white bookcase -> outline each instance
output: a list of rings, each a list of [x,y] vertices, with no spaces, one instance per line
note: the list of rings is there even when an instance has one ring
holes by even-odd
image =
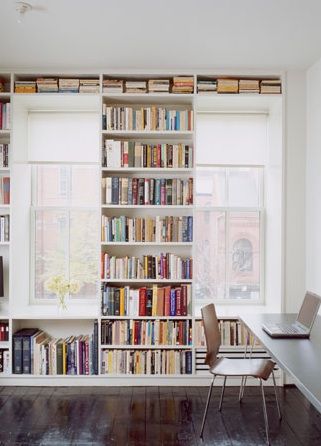
[[[133,318],[129,316],[103,316],[101,310],[101,293],[97,293],[97,298],[90,307],[82,306],[69,308],[65,315],[57,315],[56,305],[30,305],[28,296],[29,284],[25,285],[25,293],[16,285],[17,281],[26,279],[17,275],[23,261],[29,260],[19,258],[19,252],[27,252],[29,245],[20,237],[24,234],[28,239],[27,228],[19,227],[22,223],[15,219],[16,211],[25,198],[15,195],[15,181],[24,181],[20,166],[25,161],[19,156],[14,156],[14,152],[19,149],[19,145],[25,144],[26,130],[26,118],[28,110],[46,108],[57,111],[68,109],[82,110],[88,108],[97,112],[101,118],[103,104],[122,105],[159,105],[182,109],[189,107],[194,113],[194,128],[190,131],[149,131],[105,130],[100,126],[100,150],[102,151],[105,139],[126,140],[153,143],[183,143],[192,145],[195,159],[196,143],[195,133],[197,112],[199,108],[210,109],[214,99],[217,103],[216,110],[224,111],[229,109],[246,111],[257,110],[269,110],[282,103],[282,95],[239,94],[235,95],[219,94],[197,95],[197,74],[192,74],[194,79],[194,94],[180,94],[164,93],[158,94],[102,93],[102,82],[107,75],[123,79],[137,78],[144,79],[161,77],[170,79],[176,73],[150,73],[139,75],[135,73],[114,73],[106,70],[106,73],[92,73],[88,75],[81,73],[0,73],[0,77],[6,80],[6,93],[0,93],[0,102],[11,101],[13,106],[11,120],[14,131],[12,136],[11,130],[0,130],[0,142],[10,142],[9,168],[0,170],[0,174],[11,175],[12,162],[16,173],[12,176],[11,192],[11,204],[7,206],[0,206],[0,214],[8,214],[14,209],[9,236],[20,238],[12,245],[12,241],[0,244],[0,252],[4,260],[5,297],[0,299],[0,321],[7,320],[9,324],[9,341],[0,343],[0,349],[8,349],[12,360],[12,334],[20,328],[36,327],[58,337],[89,333],[94,321],[98,321],[99,333],[98,337],[99,371],[101,371],[101,354],[104,349],[132,350],[137,349],[164,349],[192,350],[192,373],[176,375],[129,375],[101,374],[90,376],[68,376],[64,375],[48,376],[18,375],[10,373],[1,375],[1,383],[5,385],[166,385],[208,384],[208,372],[198,370],[197,360],[205,349],[194,345],[194,323],[200,317],[192,298],[191,313],[186,316],[142,316]],[[190,320],[192,325],[192,345],[173,346],[167,345],[146,345],[142,346],[106,345],[101,344],[101,322],[107,319],[115,321],[122,320]],[[14,93],[14,80],[34,80],[38,77],[54,77],[98,77],[100,84],[100,92],[96,94],[68,94],[64,93],[48,94],[41,93],[23,94]],[[140,257],[146,254],[154,255],[161,252],[170,252],[186,257],[193,256],[194,242],[101,242],[97,248],[97,262],[100,252],[109,250],[112,254],[122,256],[127,254]],[[101,215],[112,216],[193,216],[196,206],[156,205],[107,205],[101,200]],[[99,177],[116,176],[163,178],[184,178],[195,177],[195,168],[110,168],[100,166]],[[97,279],[97,286],[106,283],[112,285],[129,285],[134,287],[186,283],[194,285],[192,279],[181,280],[127,279]],[[239,311],[220,306],[218,310],[219,316],[234,319]],[[263,75],[253,73],[248,76],[256,78],[280,77],[280,73],[271,73]],[[239,354],[243,351],[243,347],[227,347],[224,351]],[[266,354],[257,348],[258,355]],[[200,73],[205,76],[214,73]]]

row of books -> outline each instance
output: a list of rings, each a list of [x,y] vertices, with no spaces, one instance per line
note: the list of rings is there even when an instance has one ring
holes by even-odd
[[[0,130],[6,130],[10,129],[10,122],[11,104],[9,103],[1,103],[0,101]]]
[[[88,79],[66,78],[37,78],[36,81],[29,80],[23,81],[15,81],[15,93],[85,93],[99,93],[100,87],[99,79]]]
[[[144,255],[143,259],[133,256],[120,257],[112,256],[105,252],[103,252],[101,256],[102,279],[156,279],[154,280],[168,279],[177,280],[192,279],[192,257],[183,258],[172,253],[168,253],[157,255]]]
[[[0,341],[8,341],[9,339],[9,325],[8,321],[0,321]]]
[[[129,141],[119,141],[107,139],[105,141],[102,160],[103,167],[118,168],[131,168],[135,167],[140,168],[193,168],[193,150],[192,146],[185,144],[143,144],[139,142]]]
[[[6,83],[4,79],[2,78],[0,78],[0,93],[2,93],[6,91]]]
[[[9,155],[8,157],[9,151],[9,144],[6,144],[0,143],[0,168],[7,168],[9,165]]]
[[[10,216],[8,215],[0,215],[0,242],[6,242],[10,241]]]
[[[101,219],[102,223],[101,230],[101,236],[102,242],[153,242],[161,243],[172,242],[193,242],[193,216],[167,216],[145,217],[125,217],[127,216],[111,217],[102,215]]]
[[[182,284],[179,286],[159,286],[155,284],[151,287],[132,288],[128,286],[120,287],[110,287],[105,282],[102,286],[102,314],[105,316],[128,316],[132,317],[143,316],[166,316],[170,317],[181,316],[186,316],[191,314],[192,288],[190,284]]]
[[[10,204],[10,177],[2,176],[0,176],[0,204],[2,204],[6,205]]]
[[[249,333],[245,326],[237,320],[219,320],[219,326],[221,337],[221,346],[243,346],[250,342],[249,339]],[[203,321],[196,321],[194,328],[194,339],[196,347],[206,347],[206,343],[203,325]]]
[[[13,373],[18,374],[49,375],[85,375],[98,374],[98,324],[96,320],[92,335],[78,336],[70,336],[64,339],[63,338],[57,339],[36,328],[18,330],[13,336]]]
[[[184,94],[193,93],[194,89],[194,81],[193,76],[174,76],[173,78],[161,79],[130,79],[126,80],[120,79],[103,79],[103,93],[138,93],[142,94],[147,93],[182,93]]]
[[[148,375],[169,375],[192,374],[192,351],[187,350],[102,350],[101,357],[101,374],[125,374]]]
[[[198,93],[202,94],[215,93],[255,93],[268,94],[270,93],[279,94],[282,92],[281,79],[266,79],[264,80],[248,78],[250,79],[223,78],[214,79],[200,80],[197,81],[197,89]]]
[[[128,106],[109,106],[103,103],[102,128],[107,131],[120,130],[153,131],[189,131],[193,130],[193,110],[175,110],[159,106],[136,107]]]
[[[114,321],[106,320],[101,321],[101,343],[108,345],[133,345],[156,346],[168,345],[175,346],[184,346],[191,345],[192,339],[192,326],[190,320],[173,321],[171,320],[166,321],[160,320],[118,320]]]
[[[0,374],[9,374],[10,372],[10,355],[9,350],[0,349]]]
[[[110,177],[102,178],[102,196],[103,204],[124,205],[193,205],[193,178],[184,179],[174,178],[147,178],[125,177],[118,177],[114,176]]]

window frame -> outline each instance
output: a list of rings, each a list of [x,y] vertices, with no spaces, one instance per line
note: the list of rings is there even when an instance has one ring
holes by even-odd
[[[221,305],[260,305],[265,304],[265,266],[266,262],[265,241],[266,216],[265,205],[265,190],[266,166],[261,164],[217,164],[209,163],[207,164],[195,163],[195,184],[194,188],[195,202],[194,206],[195,212],[195,228],[198,226],[197,211],[208,210],[225,213],[225,295],[229,295],[228,291],[229,287],[228,277],[229,257],[230,253],[229,246],[229,221],[230,213],[239,212],[257,212],[259,216],[259,230],[260,240],[259,245],[260,253],[259,257],[260,261],[260,297],[257,299],[243,299],[221,298],[216,298],[198,299],[195,293],[196,278],[194,278],[194,302],[195,308],[205,304],[213,303]],[[235,206],[198,206],[196,203],[196,192],[197,172],[198,168],[206,168],[211,169],[224,168],[227,173],[225,176],[225,202],[228,203],[229,199],[228,188],[229,190],[229,183],[228,179],[230,169],[236,168],[241,169],[254,168],[261,169],[261,173],[259,176],[259,204],[257,207]],[[195,254],[196,246],[194,245],[193,259],[196,258]]]

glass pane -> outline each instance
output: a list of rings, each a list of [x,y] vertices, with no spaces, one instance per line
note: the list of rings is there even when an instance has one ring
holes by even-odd
[[[225,254],[226,250],[225,243],[225,212],[214,212],[215,211],[196,211],[195,243],[194,260],[195,295],[196,299],[221,299],[225,297],[225,263],[226,265]]]
[[[262,168],[229,168],[228,171],[228,183],[229,205],[231,207],[258,207],[260,204],[260,183],[259,179]]]
[[[225,198],[226,180],[226,169],[222,168],[209,168],[197,167],[196,172],[196,206],[225,206],[226,196]]]
[[[96,296],[99,277],[99,222],[98,211],[72,211],[70,219],[70,279],[76,281],[80,288],[78,293],[69,297],[73,298],[93,298]]]
[[[68,213],[64,211],[46,210],[35,212],[35,299],[44,299],[57,297],[46,289],[45,282],[53,276],[58,275],[66,276],[68,269],[68,217]]]
[[[72,206],[89,207],[98,206],[98,176],[97,167],[93,166],[79,166],[45,165],[43,166],[35,166],[35,204],[37,206]]]
[[[238,213],[234,212],[229,214],[228,223],[228,250],[228,298],[233,299],[258,299],[260,295],[260,214],[256,212]]]

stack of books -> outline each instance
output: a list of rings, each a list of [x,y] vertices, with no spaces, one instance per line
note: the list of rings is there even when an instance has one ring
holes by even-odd
[[[8,341],[9,339],[9,325],[8,321],[1,321],[0,324],[0,341]]]
[[[24,329],[17,332],[13,335],[13,374],[20,374],[49,375],[85,375],[98,374],[98,324],[96,320],[92,335],[68,336],[70,337],[57,339],[52,337],[43,331],[36,328]]]
[[[217,79],[217,93],[238,93],[239,86],[239,82],[238,79]]]
[[[58,91],[58,83],[57,79],[53,78],[38,78],[36,82],[37,82],[37,87],[38,93],[57,93]]]
[[[0,168],[7,168],[9,164],[8,156],[9,150],[9,144],[4,144],[0,143]]]
[[[199,80],[198,79],[197,86],[198,93],[203,94],[213,93],[217,91],[217,80],[215,79],[211,80]]]
[[[71,79],[59,78],[59,92],[62,93],[78,93],[79,91],[79,79]]]
[[[9,103],[0,103],[0,130],[5,129],[7,130],[10,129],[10,120],[11,108],[11,104]]]
[[[123,80],[111,79],[107,79],[103,80],[103,93],[123,93]]]
[[[2,176],[0,178],[0,204],[5,205],[9,205],[10,203],[10,177],[6,177]]]
[[[146,81],[132,80],[126,80],[125,83],[125,89],[126,93],[146,93],[147,91],[147,83]]]
[[[192,374],[192,350],[116,350],[112,350],[103,350],[101,354],[101,370],[102,374],[158,375],[169,375]]]
[[[1,77],[0,80],[0,93],[5,92],[5,82]]]
[[[221,346],[245,346],[249,338],[249,333],[246,328],[243,324],[236,320],[219,320],[219,327],[221,338]],[[194,336],[195,346],[199,348],[201,347],[205,348],[206,344],[205,335],[202,321],[196,321],[194,329]]]
[[[158,316],[172,317],[179,316],[187,316],[191,314],[192,294],[192,286],[189,284],[184,284],[172,286],[159,286],[155,284],[151,287],[132,288],[128,286],[120,287],[110,287],[106,282],[102,286],[102,314],[105,316],[128,316],[132,317],[151,316],[149,317]]]
[[[281,80],[279,79],[269,79],[265,80],[261,80],[260,85],[260,93],[263,94],[281,94]]]
[[[100,90],[100,86],[99,81],[98,79],[80,79],[79,88],[79,93],[85,93],[98,94]]]
[[[193,76],[177,76],[173,78],[172,94],[173,93],[177,93],[188,94],[193,93],[194,89],[194,80]]]
[[[168,320],[142,320],[103,320],[101,323],[101,343],[105,345],[130,346],[130,345],[155,346],[187,346],[191,345],[192,332],[191,320],[182,320],[178,321]]]
[[[259,80],[255,79],[240,79],[239,82],[239,93],[260,93],[260,84]]]
[[[170,81],[167,79],[152,79],[148,80],[148,91],[151,93],[169,93],[170,87]]]
[[[36,93],[36,82],[34,81],[15,81],[15,93]]]
[[[0,242],[9,242],[9,236],[10,220],[10,216],[8,215],[0,215]],[[1,336],[0,339],[1,341]]]
[[[102,270],[101,275],[102,279],[119,279],[123,280],[130,279],[147,279],[160,280],[164,279],[179,280],[192,279],[192,258],[189,257],[185,258],[178,256],[172,253],[160,253],[160,255],[144,255],[142,259],[134,256],[119,257],[111,256],[107,253],[102,252],[101,259],[101,266]]]

